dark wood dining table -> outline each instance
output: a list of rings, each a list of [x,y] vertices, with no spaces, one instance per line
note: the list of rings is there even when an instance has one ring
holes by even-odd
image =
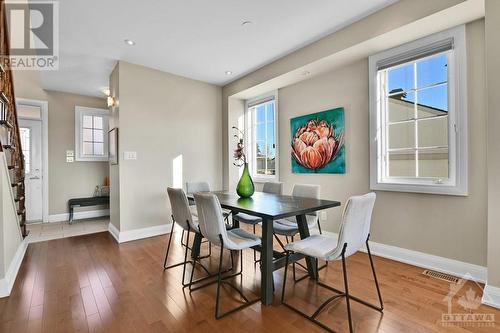
[[[274,295],[273,289],[273,272],[285,266],[285,258],[284,254],[273,250],[273,221],[285,218],[296,217],[301,240],[310,236],[306,215],[317,211],[340,206],[341,202],[335,201],[282,195],[260,192],[255,192],[251,198],[240,198],[235,192],[221,191],[213,192],[218,198],[222,207],[226,209],[231,210],[233,214],[244,213],[262,218],[262,245],[254,248],[261,251],[261,303],[267,305],[272,304]],[[309,275],[314,278],[317,276],[315,260],[309,257],[305,257],[300,254],[295,254],[290,257],[290,261],[295,261],[305,258]],[[197,256],[199,253],[199,246],[201,239],[195,239],[192,256]],[[193,204],[193,196],[189,194],[188,197]],[[233,223],[238,223],[234,219]]]

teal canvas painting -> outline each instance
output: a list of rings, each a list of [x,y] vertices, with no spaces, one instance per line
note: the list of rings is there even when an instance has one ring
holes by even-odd
[[[290,120],[291,132],[291,160],[293,173],[345,174],[345,157],[344,134],[345,129],[344,108],[342,107],[297,117]]]

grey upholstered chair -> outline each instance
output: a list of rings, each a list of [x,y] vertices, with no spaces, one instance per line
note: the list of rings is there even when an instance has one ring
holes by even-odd
[[[206,258],[211,254],[211,249],[208,255],[188,260],[189,241],[191,233],[200,234],[198,219],[191,214],[191,212],[186,195],[182,189],[174,188],[167,188],[167,190],[172,212],[172,227],[169,238],[164,263],[164,269],[168,269],[182,265],[183,267],[182,283],[183,287],[191,286],[191,284],[200,282],[215,275],[210,273],[207,268],[200,263],[198,260]],[[187,234],[187,239],[184,256],[184,261],[179,263],[173,264],[167,267],[167,263],[173,236],[174,226],[175,224],[179,225]],[[186,266],[188,263],[192,265],[192,273],[195,269],[197,263],[208,275],[193,282],[192,275],[189,283],[185,283]]]
[[[233,216],[233,220],[238,222],[247,224],[252,225],[254,235],[256,232],[256,226],[262,222],[262,219],[259,217],[243,213],[239,213]],[[277,194],[281,195],[283,190],[283,182],[264,182],[262,192],[269,193]],[[256,250],[254,250],[254,262],[258,261],[256,257]]]
[[[247,249],[261,244],[261,239],[257,236],[238,228],[227,230],[226,229],[220,203],[217,197],[211,193],[195,193],[194,196],[198,212],[200,230],[203,235],[213,244],[220,247],[219,268],[217,282],[217,290],[215,314],[216,320],[259,301],[260,299],[250,300],[236,287],[226,281],[229,277],[222,277],[222,266],[224,249],[232,251],[240,251],[240,271],[236,274],[231,275],[231,277],[241,274],[243,270],[243,249]],[[245,302],[236,308],[221,314],[219,301],[220,297],[220,288],[223,283],[231,285],[233,289],[237,291]]]
[[[376,197],[375,193],[369,193],[364,195],[351,197],[348,201],[344,210],[338,240],[324,235],[314,235],[304,239],[285,245],[286,253],[286,260],[282,296],[282,303],[315,323],[333,333],[333,330],[317,320],[318,315],[333,301],[342,297],[346,298],[349,327],[350,332],[353,333],[350,302],[352,300],[372,308],[381,312],[383,311],[383,303],[371,254],[368,240],[372,213]],[[318,276],[314,278],[317,284],[330,290],[338,294],[329,298],[318,309],[313,315],[309,315],[286,303],[284,298],[285,294],[287,274],[290,255],[291,252],[299,253],[319,259],[330,261],[337,261],[341,259],[342,263],[344,282],[344,291],[338,290],[319,281]],[[380,305],[376,306],[349,294],[346,264],[346,258],[360,250],[363,245],[366,245],[367,250],[373,276]]]

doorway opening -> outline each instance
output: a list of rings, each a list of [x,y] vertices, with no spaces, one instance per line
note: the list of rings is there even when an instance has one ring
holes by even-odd
[[[24,158],[25,168],[25,186],[26,192],[25,196],[26,218],[26,223],[48,222],[48,198],[48,135],[47,131],[48,127],[48,105],[45,101],[22,99],[16,99],[17,107],[18,121],[20,129],[21,145]]]

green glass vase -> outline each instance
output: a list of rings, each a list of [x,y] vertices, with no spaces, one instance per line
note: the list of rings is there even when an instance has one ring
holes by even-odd
[[[255,189],[254,184],[250,175],[248,167],[248,163],[245,163],[243,172],[237,186],[236,191],[238,195],[242,198],[247,198],[251,197],[254,193]]]

